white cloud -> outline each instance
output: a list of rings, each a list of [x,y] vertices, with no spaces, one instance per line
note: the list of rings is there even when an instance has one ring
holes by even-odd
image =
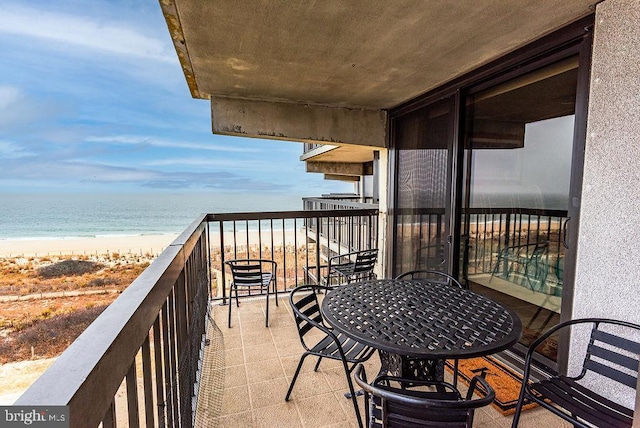
[[[86,138],[84,141],[94,143],[119,144],[150,146],[166,148],[171,148],[190,149],[216,151],[231,152],[258,152],[259,150],[250,148],[246,148],[223,146],[218,145],[213,142],[209,143],[199,143],[184,141],[175,141],[162,139],[150,136],[115,135],[117,136],[98,137],[92,136]]]
[[[91,16],[52,12],[40,9],[11,5],[3,5],[0,33],[35,38],[53,43],[70,45],[110,54],[135,57],[166,62],[175,62],[175,54],[171,45],[160,39],[148,36],[133,28],[120,24],[97,19]]]
[[[25,150],[20,146],[12,142],[6,141],[0,141],[0,159],[16,159],[33,155],[34,154]]]
[[[52,163],[45,160],[33,160],[23,163],[4,164],[3,169],[7,171],[12,178],[19,177],[24,180],[92,180],[102,182],[124,182],[143,181],[156,179],[163,177],[163,173],[155,171],[94,163],[80,162],[58,162]]]
[[[49,99],[44,99],[37,100],[28,96],[28,95],[18,87],[5,85],[0,87],[0,133],[12,129],[20,129],[26,125],[36,123],[54,115],[61,110],[61,106],[53,104]]]
[[[216,167],[227,168],[231,170],[273,170],[273,163],[269,161],[257,160],[218,159],[214,159],[201,157],[199,158],[175,158],[155,160],[142,163],[145,166],[157,167],[166,166],[193,166]]]
[[[24,95],[18,88],[10,86],[0,86],[0,111],[8,108],[24,99]]]

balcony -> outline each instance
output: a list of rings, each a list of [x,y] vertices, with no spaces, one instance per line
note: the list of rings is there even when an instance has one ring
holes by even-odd
[[[300,283],[317,280],[313,273],[324,275],[324,262],[331,253],[372,248],[377,244],[378,212],[374,206],[355,207],[353,202],[308,199],[305,203],[326,209],[292,212],[208,214],[193,222],[57,360],[17,401],[15,405],[69,405],[71,427],[160,426],[270,425],[285,426],[357,426],[350,402],[342,396],[347,387],[340,367],[332,362],[323,362],[321,372],[313,373],[309,362],[304,368],[308,374],[298,381],[291,403],[284,402],[284,395],[301,352],[292,316],[285,293]],[[244,296],[239,309],[234,311],[233,328],[226,328],[229,277],[223,268],[225,260],[248,256],[272,258],[278,262],[279,307],[271,304],[270,328],[264,328],[264,296]],[[508,420],[495,411],[483,409],[477,417],[477,426],[493,426],[497,423],[506,424]],[[374,372],[377,362],[374,358],[368,371]],[[529,412],[523,419],[538,422]]]

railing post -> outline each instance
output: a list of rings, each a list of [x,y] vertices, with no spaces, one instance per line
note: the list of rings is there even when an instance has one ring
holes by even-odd
[[[167,347],[165,350],[168,357],[168,363],[166,366],[165,380],[167,383],[168,400],[167,407],[169,423],[174,426],[179,425],[178,390],[177,386],[178,376],[176,347],[177,337],[175,329],[175,315],[174,311],[175,297],[173,290],[168,295],[166,321],[167,319]]]
[[[115,428],[116,426],[116,414],[115,401],[112,401],[112,402],[107,411],[102,421],[102,427],[105,428]]]
[[[139,428],[139,409],[137,389],[137,382],[136,365],[135,359],[126,376],[127,403],[129,428]]]
[[[153,405],[152,372],[152,367],[150,343],[149,336],[147,336],[142,347],[142,362],[143,376],[145,423],[147,427],[151,427],[156,426],[154,420],[155,415]]]
[[[510,236],[511,212],[506,214],[505,226],[506,228],[505,233],[505,237],[504,246],[507,247],[509,246]]]
[[[220,267],[221,272],[222,292],[222,305],[227,304],[226,289],[226,280],[225,257],[225,253],[224,232],[223,221],[219,219],[219,225],[220,247],[221,260]]]
[[[213,289],[212,285],[213,275],[212,268],[211,247],[210,242],[211,244],[210,234],[211,236],[210,228],[210,224],[207,220],[206,234],[205,236],[206,242],[204,248],[206,252],[205,262],[206,262],[208,278],[209,286],[209,295],[211,299],[212,297]]]
[[[165,384],[163,373],[163,366],[162,361],[163,347],[161,339],[161,327],[160,318],[161,314],[158,314],[153,326],[153,335],[154,355],[156,382],[155,381],[156,389],[156,398],[158,421],[158,426],[163,427],[166,421],[165,410],[166,409]]]
[[[318,225],[316,233],[316,244],[315,248],[316,256],[316,268],[317,276],[316,281],[318,284],[322,284],[321,262],[320,261],[320,241],[321,237],[320,222],[320,218],[318,215],[316,218],[317,225]]]

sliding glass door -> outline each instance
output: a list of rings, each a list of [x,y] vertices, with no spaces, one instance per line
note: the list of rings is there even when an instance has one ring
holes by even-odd
[[[448,97],[397,119],[394,129],[397,177],[396,184],[394,258],[395,262],[393,268],[396,274],[413,270],[429,269],[447,272],[449,268],[450,215],[451,209],[451,163],[454,134],[454,97]]]
[[[569,217],[570,185],[572,173],[576,95],[578,76],[578,57],[574,56],[498,84],[471,88],[465,102],[463,211],[461,233],[469,239],[462,264],[470,288],[501,302],[517,312],[523,323],[523,336],[521,343],[526,346],[560,319],[564,281],[564,267],[567,249],[565,231]],[[541,350],[542,355],[552,361],[557,361],[557,342],[551,340]]]
[[[592,37],[589,30],[593,17],[587,18],[450,82],[390,111],[390,171],[393,182],[390,211],[393,221],[390,225],[391,275],[418,269],[435,269],[454,274],[466,287],[500,302],[518,313],[524,326],[522,341],[516,347],[517,353],[562,319],[571,319],[573,280],[584,154]],[[561,367],[566,363],[566,340],[553,337],[545,343],[537,357],[542,364]]]

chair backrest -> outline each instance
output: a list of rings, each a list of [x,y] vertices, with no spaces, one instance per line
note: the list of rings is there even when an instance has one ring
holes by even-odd
[[[275,262],[267,259],[237,259],[235,260],[230,260],[225,262],[230,268],[233,278],[234,285],[241,287],[251,287],[256,286],[265,287],[263,273],[270,273],[275,274]],[[271,265],[271,270],[266,270],[265,265]]]
[[[426,269],[436,269],[439,267],[444,265],[445,261],[445,248],[443,243],[436,243],[420,247],[416,250],[415,259],[417,261],[419,261],[420,265]]]
[[[548,255],[548,249],[549,245],[548,241],[544,241],[546,242],[540,242],[536,244],[533,250],[529,256],[530,261],[531,260],[535,260],[539,261],[540,260],[544,257]]]
[[[304,336],[315,328],[319,329],[326,333],[328,330],[324,323],[318,299],[318,295],[320,291],[328,292],[332,288],[319,285],[301,285],[290,291],[289,299],[294,315],[295,320],[301,342],[304,348],[308,349]]]
[[[373,272],[378,255],[378,249],[372,249],[370,250],[366,250],[360,251],[356,253],[356,257],[354,269],[354,275]]]
[[[471,382],[466,397],[462,398],[458,390],[452,385],[446,382],[418,381],[411,380],[411,386],[403,388],[401,386],[402,379],[386,376],[378,376],[371,385],[366,382],[363,366],[359,365],[355,372],[355,380],[364,391],[369,400],[368,425],[372,427],[406,428],[413,427],[439,427],[443,426],[457,428],[472,427],[475,409],[490,404],[495,397],[495,392],[487,382],[479,376],[474,377]],[[484,390],[484,397],[474,399],[473,394],[477,389],[479,383]],[[424,391],[425,386],[436,387],[436,391]],[[398,387],[393,387],[394,383],[398,383]]]
[[[460,288],[464,288],[458,280],[451,276],[443,272],[435,270],[413,270],[401,274],[395,277],[395,279],[428,279],[433,280],[438,283],[456,286]]]
[[[595,319],[585,357],[582,371],[578,378],[584,377],[589,371],[636,390],[638,374],[638,357],[640,353],[640,342],[629,337],[623,336],[622,333],[613,332],[610,327],[616,325],[629,332],[635,330],[635,339],[640,338],[640,326],[621,321],[602,319]],[[605,331],[603,327],[609,326]]]

